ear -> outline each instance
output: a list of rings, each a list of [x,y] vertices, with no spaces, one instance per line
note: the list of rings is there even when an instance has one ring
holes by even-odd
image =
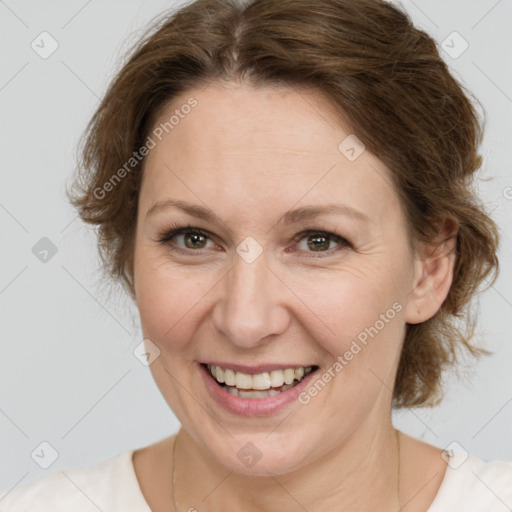
[[[405,312],[406,322],[412,324],[421,323],[433,317],[440,309],[449,292],[452,282],[456,256],[456,246],[458,229],[454,222],[447,219],[436,222],[438,235],[436,243],[430,244],[420,244],[415,256],[415,276],[413,284],[413,288],[409,294]]]

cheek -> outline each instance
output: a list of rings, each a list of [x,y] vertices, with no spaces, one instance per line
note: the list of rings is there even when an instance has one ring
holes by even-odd
[[[328,279],[308,281],[309,286],[301,288],[301,296],[312,298],[308,305],[323,322],[316,321],[317,329],[313,330],[309,324],[310,333],[328,356],[324,373],[330,372],[323,376],[329,380],[329,389],[342,394],[335,399],[330,392],[318,400],[320,404],[324,399],[326,407],[331,399],[345,403],[347,407],[353,407],[348,399],[341,396],[364,396],[371,403],[382,386],[380,379],[387,381],[396,363],[405,326],[404,311],[404,292],[407,288],[402,272],[398,272],[399,266],[387,265],[387,272],[375,271],[377,265],[368,265],[364,272],[361,265],[351,271],[347,268]],[[365,408],[363,399],[359,406]],[[388,386],[393,387],[390,380]]]
[[[402,305],[405,286],[399,282],[399,275],[388,268],[387,272],[375,272],[370,264],[366,270],[362,272],[362,267],[352,270],[348,267],[324,278],[305,280],[300,283],[296,280],[294,287],[298,296],[303,298],[307,306],[313,311],[320,322],[316,323],[325,326],[323,330],[335,349],[341,350],[345,348],[346,343],[376,324],[379,331],[383,330],[383,321],[388,331],[388,326],[392,323],[397,323]]]
[[[207,291],[211,287],[207,281],[198,279],[197,275],[192,277],[185,272],[174,269],[167,268],[168,263],[159,263],[140,257],[136,262],[136,277],[135,281],[136,297],[144,337],[150,339],[164,350],[171,350],[186,345],[193,325],[198,322],[198,317],[206,305]]]
[[[304,403],[311,400],[318,409],[330,407],[332,417],[339,417],[341,422],[347,422],[346,411],[351,410],[351,421],[354,425],[364,417],[376,402],[381,391],[387,398],[387,390],[393,387],[393,370],[397,362],[405,325],[402,293],[396,279],[399,275],[342,272],[333,280],[312,284],[309,289],[311,300],[310,306],[322,319],[322,323],[317,321],[316,325],[327,325],[316,330],[310,329],[310,333],[328,355],[321,373],[302,396]],[[301,291],[307,296],[305,288]]]

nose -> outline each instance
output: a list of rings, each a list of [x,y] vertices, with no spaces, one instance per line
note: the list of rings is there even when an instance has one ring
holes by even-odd
[[[256,260],[249,263],[237,254],[234,258],[234,263],[223,281],[222,291],[213,311],[213,321],[216,328],[226,340],[240,348],[254,348],[265,344],[286,331],[290,321],[290,317],[285,305],[287,288],[269,266],[264,251]]]

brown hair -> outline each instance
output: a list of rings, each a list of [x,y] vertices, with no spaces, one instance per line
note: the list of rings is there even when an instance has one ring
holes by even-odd
[[[468,307],[480,284],[493,272],[492,284],[497,276],[498,230],[472,191],[472,179],[482,160],[477,151],[483,132],[476,112],[463,86],[454,79],[438,52],[435,42],[424,32],[415,28],[406,13],[381,0],[198,0],[157,21],[131,51],[127,61],[115,77],[88,126],[81,149],[81,165],[69,196],[84,222],[98,225],[98,247],[107,274],[120,280],[134,298],[132,261],[138,197],[144,159],[139,160],[110,187],[108,195],[98,192],[145,142],[162,107],[180,93],[215,80],[243,80],[256,86],[285,85],[312,88],[325,94],[342,114],[349,127],[391,171],[395,186],[400,193],[413,241],[437,241],[436,219],[448,219],[458,227],[454,276],[448,296],[433,319],[407,327],[393,395],[393,407],[432,406],[442,400],[442,372],[455,364],[459,347],[476,357],[490,352],[469,343],[476,322]]]

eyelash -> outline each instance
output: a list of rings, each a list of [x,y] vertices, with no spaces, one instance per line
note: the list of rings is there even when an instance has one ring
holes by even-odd
[[[199,228],[196,228],[190,225],[185,226],[172,223],[165,232],[158,236],[158,242],[162,244],[167,244],[171,250],[184,254],[190,255],[193,252],[201,252],[203,249],[186,249],[168,244],[173,238],[181,234],[199,234],[211,240],[209,233]],[[316,255],[314,251],[305,251],[313,253],[307,257],[320,258],[332,256],[334,252],[338,252],[340,249],[352,247],[351,243],[344,238],[334,233],[320,229],[307,229],[296,235],[292,240],[298,242],[307,236],[316,235],[327,235],[333,242],[340,244],[340,248],[323,251],[319,251]]]

